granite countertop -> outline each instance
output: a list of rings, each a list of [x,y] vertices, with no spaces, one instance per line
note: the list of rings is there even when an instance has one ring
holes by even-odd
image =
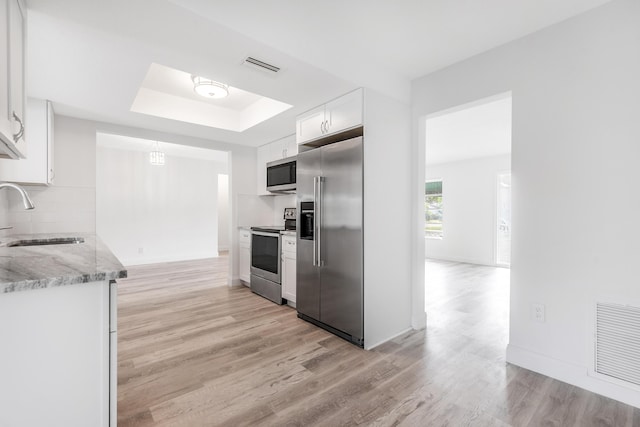
[[[101,240],[96,235],[81,233],[66,233],[64,234],[36,234],[8,236],[0,238],[0,294],[6,293],[100,281],[111,280],[127,277],[127,271]],[[58,239],[70,237],[80,237],[84,239],[84,243],[8,247],[7,245],[21,241]]]

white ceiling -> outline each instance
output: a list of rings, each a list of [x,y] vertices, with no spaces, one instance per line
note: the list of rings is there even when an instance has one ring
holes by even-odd
[[[141,85],[131,107],[131,111],[174,120],[237,132],[242,132],[291,108],[291,105],[266,97],[254,94],[232,86],[228,86],[228,97],[216,99],[205,98],[195,93],[191,74],[180,70],[153,63]],[[204,76],[213,80],[214,76]]]
[[[511,152],[512,99],[509,93],[492,99],[478,102],[471,106],[464,107],[428,118],[426,122],[426,164],[431,165],[507,154]]]
[[[409,102],[411,80],[588,10],[611,0],[401,0],[392,2],[360,0],[325,0],[319,4],[295,0],[245,0],[241,1],[203,0],[27,0],[29,12],[28,35],[28,95],[53,100],[57,113],[245,145],[257,146],[295,132],[295,115],[360,86],[370,87]],[[293,105],[291,109],[243,132],[238,133],[129,112],[130,106],[150,66],[153,62],[198,75],[213,76],[232,86]],[[247,55],[280,66],[283,70],[275,77],[240,65]]]

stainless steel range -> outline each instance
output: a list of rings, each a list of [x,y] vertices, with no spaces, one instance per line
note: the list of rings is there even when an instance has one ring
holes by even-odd
[[[278,304],[282,304],[281,277],[281,264],[280,260],[281,242],[280,232],[285,227],[252,227],[251,230],[252,235],[251,240],[251,272],[250,285],[253,292],[265,297]]]
[[[253,292],[266,298],[278,304],[283,304],[281,281],[281,231],[296,229],[295,221],[296,213],[295,208],[286,208],[284,214],[285,222],[285,226],[265,226],[251,227],[251,268],[250,287]]]

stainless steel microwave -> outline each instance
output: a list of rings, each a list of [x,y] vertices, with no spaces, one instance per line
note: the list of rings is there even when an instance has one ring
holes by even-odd
[[[296,156],[266,163],[266,190],[273,192],[291,192],[296,190]]]

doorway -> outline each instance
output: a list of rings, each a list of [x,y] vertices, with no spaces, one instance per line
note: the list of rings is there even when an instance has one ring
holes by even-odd
[[[511,261],[511,126],[512,104],[511,93],[505,93],[426,116],[425,131],[425,212],[425,307],[430,320],[428,330],[452,336],[463,334],[462,341],[471,334],[478,345],[494,355],[504,354],[508,339],[510,273],[508,267]],[[486,325],[477,331],[473,325]]]

